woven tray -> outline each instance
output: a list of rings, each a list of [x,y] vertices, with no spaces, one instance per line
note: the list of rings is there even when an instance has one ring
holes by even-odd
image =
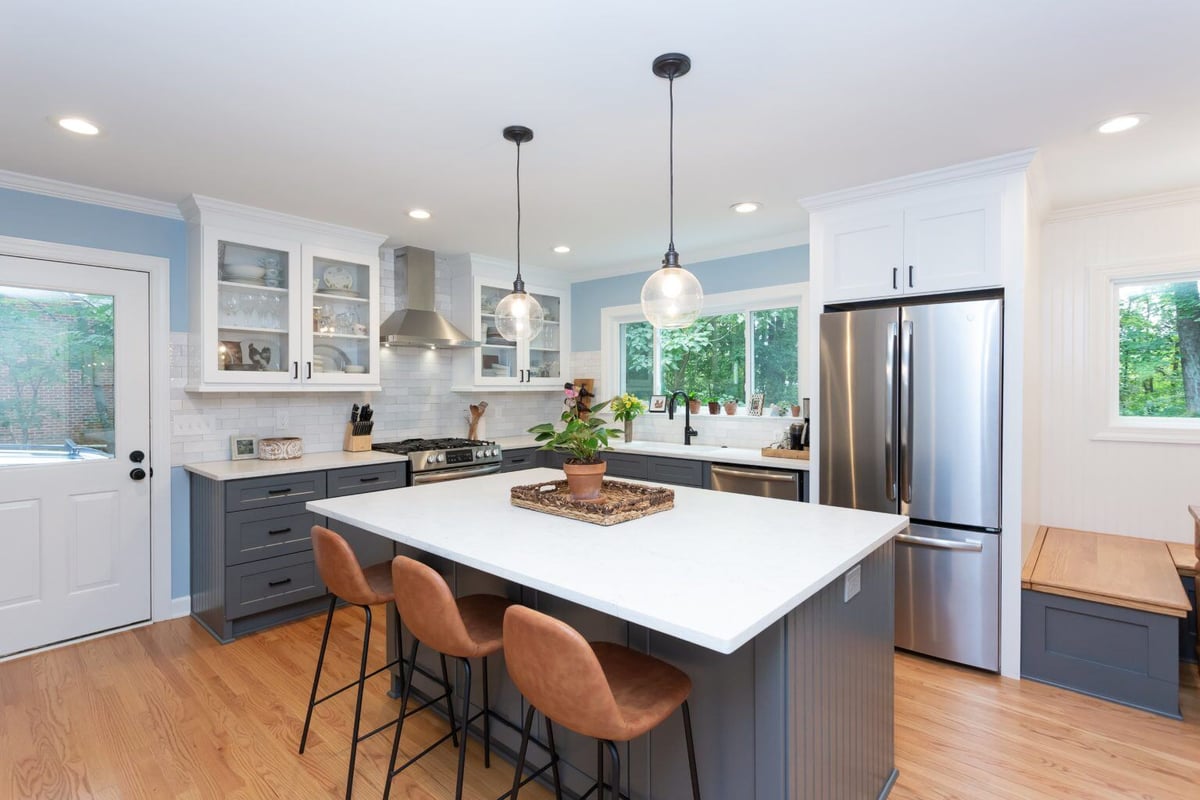
[[[511,487],[511,502],[515,506],[605,526],[612,525],[673,509],[674,491],[663,487],[637,485],[609,479],[603,481],[600,498],[590,501],[577,501],[570,498],[566,480]],[[543,487],[554,487],[554,491],[542,491]]]

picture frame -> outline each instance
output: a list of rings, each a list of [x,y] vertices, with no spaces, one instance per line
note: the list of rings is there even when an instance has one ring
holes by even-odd
[[[751,396],[748,412],[749,416],[762,417],[764,406],[764,393],[754,393]]]
[[[651,395],[648,410],[649,413],[665,413],[667,409],[666,395]]]
[[[256,459],[258,456],[258,443],[256,438],[252,436],[235,435],[230,436],[231,460],[239,460]]]

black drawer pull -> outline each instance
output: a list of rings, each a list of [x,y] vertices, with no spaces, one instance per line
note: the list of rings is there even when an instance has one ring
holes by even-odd
[[[292,528],[290,527],[281,529],[271,530],[268,531],[268,535],[274,536],[291,532]]]
[[[285,488],[277,489],[268,489],[268,495],[276,495],[287,494],[292,491],[290,487]]]
[[[510,463],[518,464],[519,463],[524,463],[529,459],[526,457],[522,457],[520,458],[514,458],[510,459]]]
[[[274,581],[269,581],[268,584],[269,587],[274,587],[287,584],[291,582],[292,578],[283,579]]]
[[[372,476],[370,477],[359,477],[360,483],[368,483],[378,481],[380,478],[380,476]]]

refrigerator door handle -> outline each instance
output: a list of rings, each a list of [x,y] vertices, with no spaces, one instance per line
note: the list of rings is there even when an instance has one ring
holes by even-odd
[[[917,536],[909,534],[897,534],[895,538],[897,542],[940,549],[976,552],[983,552],[983,543],[978,540],[968,540],[962,541],[946,540]]]
[[[894,322],[888,324],[885,369],[885,399],[887,404],[884,417],[884,442],[885,488],[887,499],[895,502],[897,489],[896,466],[894,454],[895,421],[896,411],[895,376],[896,349],[898,341],[898,325]]]
[[[906,319],[903,323],[903,337],[901,343],[901,387],[903,418],[900,433],[900,456],[901,502],[912,503],[912,476],[913,378],[912,374],[913,344],[913,322]]]

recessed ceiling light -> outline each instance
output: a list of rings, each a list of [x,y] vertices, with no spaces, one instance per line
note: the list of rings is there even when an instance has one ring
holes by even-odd
[[[761,204],[757,202],[748,201],[736,203],[731,206],[731,209],[737,213],[744,214],[752,213],[760,209]]]
[[[408,217],[418,220],[426,220],[431,217],[431,213],[425,209],[415,208],[408,212]]]
[[[1124,132],[1138,126],[1146,119],[1147,115],[1143,114],[1127,114],[1112,118],[1099,125],[1097,129],[1099,133],[1110,134]]]
[[[96,125],[86,119],[75,117],[58,118],[58,125],[64,129],[77,134],[91,136],[99,134],[100,130]]]
[[[571,247],[564,245],[558,245],[553,248],[553,252],[560,254],[565,254],[571,252]]]

